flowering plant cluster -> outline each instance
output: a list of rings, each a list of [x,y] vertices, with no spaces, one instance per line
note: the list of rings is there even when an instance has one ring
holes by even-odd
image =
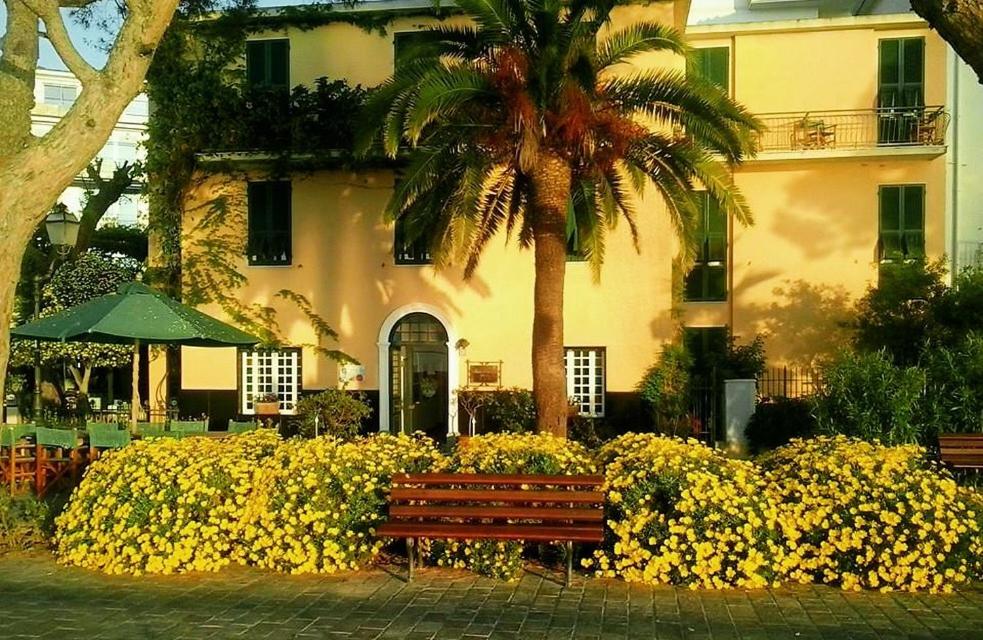
[[[784,566],[792,580],[838,584],[847,589],[873,588],[880,589],[950,591],[953,585],[968,580],[980,551],[980,510],[975,491],[960,489],[950,475],[928,465],[924,450],[916,446],[885,446],[841,436],[796,440],[761,459],[761,463],[769,483],[769,490],[780,510],[779,524],[789,552]]]
[[[430,440],[405,436],[377,435],[347,443],[328,438],[282,442],[273,430],[261,430],[219,441],[203,438],[141,440],[119,451],[107,453],[91,465],[57,524],[56,547],[61,562],[114,574],[175,573],[190,571],[213,571],[236,561],[297,573],[355,568],[372,559],[383,544],[373,536],[375,524],[384,517],[386,492],[393,473],[439,469],[445,462]]]
[[[254,481],[255,488],[244,515],[242,542],[236,549],[236,558],[245,563],[292,573],[330,573],[363,567],[373,561],[383,546],[383,541],[374,536],[375,528],[385,518],[387,494],[393,474],[435,471],[445,466],[445,460],[429,438],[380,434],[345,442],[327,436],[311,440],[292,440],[285,443],[258,469]]]
[[[55,545],[61,562],[114,574],[171,573],[190,571],[215,571],[229,563],[253,484],[254,468],[281,442],[273,430],[260,430],[219,441],[204,438],[140,440],[118,451],[108,452],[91,464],[63,513],[57,519]]]
[[[767,494],[765,479],[753,463],[729,459],[696,441],[646,434],[626,434],[603,446],[596,457],[605,468],[609,535],[609,544],[581,563],[602,576],[620,576],[630,582],[666,583],[703,587],[763,587],[777,580],[775,567],[781,565],[785,553],[777,532],[778,512]]]
[[[574,475],[595,473],[595,466],[587,449],[578,443],[546,434],[504,432],[475,436],[459,442],[451,459],[449,469],[460,473]],[[436,565],[470,569],[477,573],[507,580],[517,579],[521,573],[524,545],[519,541],[476,540],[472,541],[444,540],[423,541],[423,550]]]

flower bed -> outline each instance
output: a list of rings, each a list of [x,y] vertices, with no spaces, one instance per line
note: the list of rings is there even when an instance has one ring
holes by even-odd
[[[374,560],[385,543],[374,536],[375,526],[383,520],[386,509],[386,495],[393,474],[440,470],[446,462],[428,438],[380,434],[345,443],[327,436],[312,440],[294,440],[284,443],[258,470],[254,481],[255,487],[244,515],[242,540],[234,555],[242,562],[293,573],[333,572],[362,567]]]
[[[751,462],[731,460],[697,442],[646,434],[625,434],[601,448],[597,457],[605,466],[610,538],[604,547],[582,563],[600,576],[619,576],[630,582],[688,585],[694,587],[763,587],[775,581],[785,553],[777,532],[777,510],[767,494],[765,480]]]
[[[979,512],[970,504],[977,492],[961,490],[949,475],[931,467],[925,462],[924,450],[916,446],[887,447],[841,436],[792,441],[760,461],[780,510],[779,524],[789,550],[787,565],[792,580],[837,584],[846,589],[866,588],[945,591],[968,579],[979,550]]]
[[[203,438],[142,440],[118,451],[106,453],[90,466],[63,514],[57,518],[56,549],[61,562],[114,574],[169,573],[192,571],[214,571],[230,563],[233,549],[253,484],[253,473],[258,462],[268,456],[280,441],[274,432],[261,430],[221,441]]]

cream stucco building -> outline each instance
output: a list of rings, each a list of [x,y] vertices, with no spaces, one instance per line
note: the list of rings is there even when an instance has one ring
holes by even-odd
[[[565,329],[569,391],[584,413],[627,424],[639,418],[633,389],[664,343],[679,337],[681,328],[696,348],[712,348],[730,329],[740,340],[763,334],[771,362],[807,366],[845,341],[840,321],[887,264],[921,255],[943,256],[980,224],[979,213],[962,203],[980,183],[952,175],[949,139],[955,63],[945,43],[916,16],[892,2],[696,0],[633,5],[616,10],[614,27],[639,19],[659,20],[685,31],[697,55],[689,70],[717,82],[767,124],[759,155],[736,171],[736,180],[754,210],[755,225],[745,228],[721,218],[707,201],[703,244],[697,265],[689,275],[674,277],[673,260],[678,248],[659,197],[651,189],[639,198],[641,252],[635,252],[626,228],[612,234],[600,283],[584,262],[568,262]],[[295,347],[276,351],[182,350],[180,406],[185,414],[206,411],[216,420],[251,414],[256,394],[278,392],[283,412],[290,412],[299,394],[337,386],[365,391],[376,400],[376,421],[382,430],[423,429],[435,434],[454,432],[461,422],[454,391],[465,386],[531,386],[532,254],[501,238],[491,242],[473,279],[465,280],[460,269],[434,270],[423,247],[407,245],[381,215],[397,174],[385,166],[355,171],[329,167],[273,177],[254,161],[221,171],[235,156],[200,156],[205,172],[186,202],[182,234],[185,259],[205,250],[215,230],[202,224],[217,196],[233,204],[220,233],[247,250],[235,260],[248,281],[236,294],[243,303],[275,307],[281,331]],[[419,14],[394,17],[382,32],[339,22],[301,29],[287,25],[250,37],[250,81],[293,86],[326,77],[372,87],[391,75],[400,35],[433,23],[428,4],[400,2],[399,7],[419,6]],[[338,347],[361,363],[342,367],[303,346],[318,343],[311,321],[296,307],[276,295],[283,288],[302,295],[339,334]],[[960,146],[970,158],[981,118],[960,103]],[[638,59],[639,65],[685,67],[682,59],[654,56]],[[355,11],[396,7],[396,2],[370,2]]]

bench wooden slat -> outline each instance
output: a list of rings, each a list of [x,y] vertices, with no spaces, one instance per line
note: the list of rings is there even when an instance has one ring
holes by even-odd
[[[423,474],[397,474],[393,476],[393,485],[411,484],[422,485],[498,485],[561,486],[593,486],[600,487],[604,482],[604,477],[599,475],[581,476],[559,475],[503,474],[430,473]]]
[[[595,504],[604,502],[604,494],[598,491],[506,490],[428,489],[401,487],[393,487],[390,494],[390,501],[403,501],[410,500],[423,501],[476,502],[543,503],[562,503]]]
[[[429,519],[442,518],[491,519],[499,520],[506,519],[519,519],[548,521],[603,522],[604,516],[603,510],[588,508],[536,507],[506,506],[421,505],[392,505],[389,510],[389,518],[424,518]]]
[[[510,524],[506,525],[475,525],[452,523],[429,523],[388,522],[378,528],[377,535],[381,537],[403,537],[445,539],[480,539],[546,541],[602,542],[603,538],[603,528],[599,526],[590,527],[584,526],[553,526]]]

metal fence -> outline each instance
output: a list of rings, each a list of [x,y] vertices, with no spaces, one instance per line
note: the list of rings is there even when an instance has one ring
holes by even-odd
[[[783,366],[768,368],[757,380],[758,395],[762,398],[772,398],[776,397],[799,398],[814,395],[819,389],[821,385],[821,378],[818,371],[804,368]]]
[[[890,146],[932,146],[944,144],[950,117],[940,106],[898,107],[861,110],[837,110],[763,114],[758,116],[767,129],[759,136],[759,150],[764,151],[789,151],[872,148]]]

